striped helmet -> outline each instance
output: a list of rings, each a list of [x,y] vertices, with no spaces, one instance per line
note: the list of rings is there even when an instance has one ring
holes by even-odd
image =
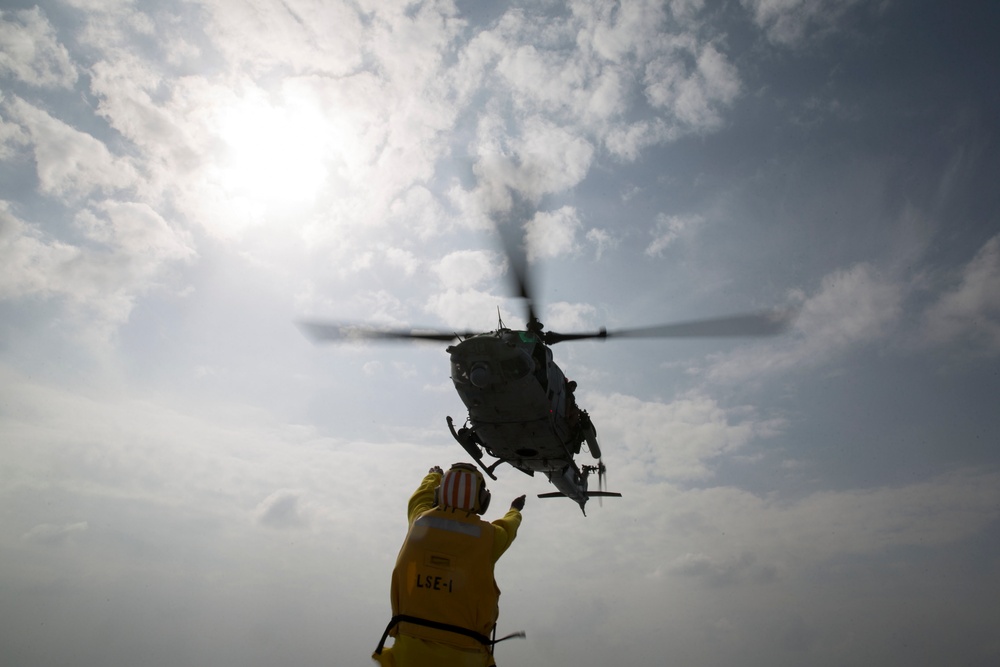
[[[473,465],[466,463],[456,463],[445,473],[439,488],[438,503],[441,507],[453,508],[482,514],[487,510],[491,495],[485,484],[485,480],[480,472]]]

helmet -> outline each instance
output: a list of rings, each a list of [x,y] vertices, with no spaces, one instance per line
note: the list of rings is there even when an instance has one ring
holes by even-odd
[[[471,464],[460,462],[454,464],[445,474],[439,487],[435,492],[435,505],[469,511],[479,514],[485,513],[490,503],[491,494],[486,486],[484,477],[476,467]]]

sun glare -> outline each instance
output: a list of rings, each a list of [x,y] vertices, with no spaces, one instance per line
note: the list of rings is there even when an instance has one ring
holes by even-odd
[[[309,203],[317,196],[326,179],[326,145],[327,123],[319,111],[306,104],[291,102],[277,107],[261,99],[245,99],[220,114],[220,135],[228,149],[220,164],[221,184],[232,197],[254,203],[272,212]]]

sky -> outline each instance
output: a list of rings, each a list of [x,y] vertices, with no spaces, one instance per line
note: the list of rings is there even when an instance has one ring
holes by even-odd
[[[502,633],[527,631],[496,650],[500,665],[670,664],[753,667],[934,664],[995,665],[1000,661],[1000,410],[1000,86],[1000,3],[911,0],[680,0],[621,3],[326,0],[70,0],[39,3],[4,0],[0,28],[0,657],[22,667],[365,665],[389,617],[389,576],[406,528],[406,501],[428,468],[465,459],[444,421],[467,416],[451,384],[444,344],[313,344],[295,324],[307,319],[485,331],[524,323],[494,226],[498,220],[526,238],[540,319],[552,330],[626,328],[776,308],[799,312],[790,331],[769,339],[566,341],[552,351],[596,425],[614,498],[587,506],[535,497],[551,486],[501,466],[489,519],[520,494],[529,494],[518,539],[497,565]]]

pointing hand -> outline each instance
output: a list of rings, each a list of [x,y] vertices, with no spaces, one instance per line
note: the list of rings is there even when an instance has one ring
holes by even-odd
[[[516,509],[519,511],[523,510],[525,504],[526,496],[522,495],[512,501],[511,506],[512,509]]]

